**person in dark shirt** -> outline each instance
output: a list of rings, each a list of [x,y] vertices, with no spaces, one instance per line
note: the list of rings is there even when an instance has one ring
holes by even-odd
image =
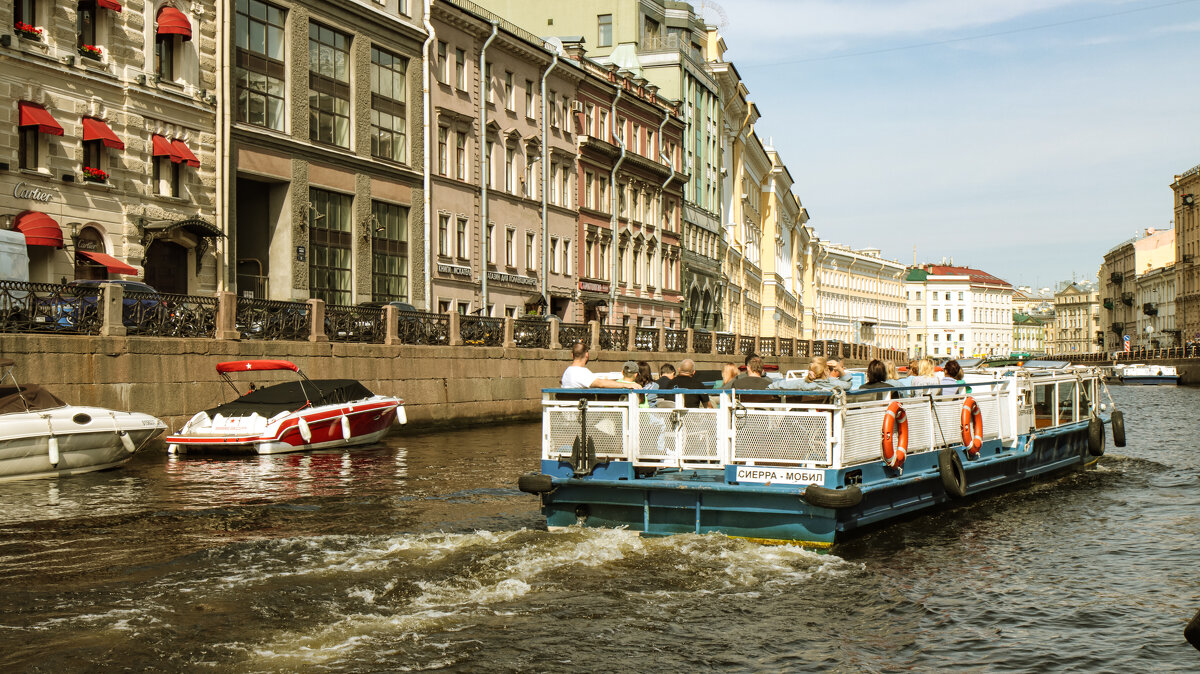
[[[676,375],[670,383],[672,389],[689,389],[694,390],[706,388],[695,376],[695,365],[692,359],[684,359],[679,364]],[[694,394],[684,394],[684,407],[694,408],[709,407],[709,397],[706,395]]]
[[[738,389],[755,389],[760,390],[769,388],[770,380],[765,377],[765,369],[762,357],[754,356],[748,360],[746,376],[733,379],[733,388]]]
[[[877,389],[895,389],[892,385],[887,383],[887,366],[880,360],[874,359],[867,365],[867,383],[861,386],[858,390]],[[860,395],[854,396],[856,401],[883,400],[897,397],[897,393],[893,390],[889,392],[885,392],[871,395]]]

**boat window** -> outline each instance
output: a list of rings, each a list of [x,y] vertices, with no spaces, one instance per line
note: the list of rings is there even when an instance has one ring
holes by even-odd
[[[1034,385],[1034,403],[1035,427],[1040,428],[1053,425],[1054,417],[1054,391],[1051,384]]]
[[[1076,382],[1070,381],[1058,383],[1058,411],[1059,413],[1058,424],[1065,424],[1073,422],[1075,419],[1076,399],[1075,394]]]

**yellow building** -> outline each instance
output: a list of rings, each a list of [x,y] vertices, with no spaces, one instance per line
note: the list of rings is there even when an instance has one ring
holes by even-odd
[[[1179,339],[1185,343],[1200,340],[1200,262],[1197,258],[1200,252],[1200,164],[1176,176],[1171,186],[1174,193],[1176,252],[1176,284],[1175,325],[1180,332]]]
[[[811,235],[807,227],[808,213],[791,189],[794,181],[775,149],[767,148],[766,152],[771,162],[771,167],[762,201],[762,295],[761,334],[766,337],[803,338],[812,334],[803,331],[804,307],[803,301],[804,262]]]
[[[846,246],[822,241],[814,235],[811,243],[812,257],[815,331],[812,338],[819,340],[835,340],[901,350],[906,348],[905,298],[903,284],[907,267],[898,261],[884,259],[878,249],[854,250]]]

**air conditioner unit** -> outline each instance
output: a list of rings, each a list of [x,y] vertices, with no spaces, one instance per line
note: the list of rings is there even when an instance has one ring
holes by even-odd
[[[572,101],[571,106],[572,110],[576,112],[584,112],[584,102],[577,100],[574,101]]]

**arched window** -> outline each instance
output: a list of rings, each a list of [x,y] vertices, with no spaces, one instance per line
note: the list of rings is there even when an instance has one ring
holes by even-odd
[[[83,251],[90,252],[105,253],[106,249],[101,232],[94,227],[85,226],[80,231],[75,240],[75,255],[74,278],[85,280],[108,280],[108,271],[105,266],[78,254]]]

